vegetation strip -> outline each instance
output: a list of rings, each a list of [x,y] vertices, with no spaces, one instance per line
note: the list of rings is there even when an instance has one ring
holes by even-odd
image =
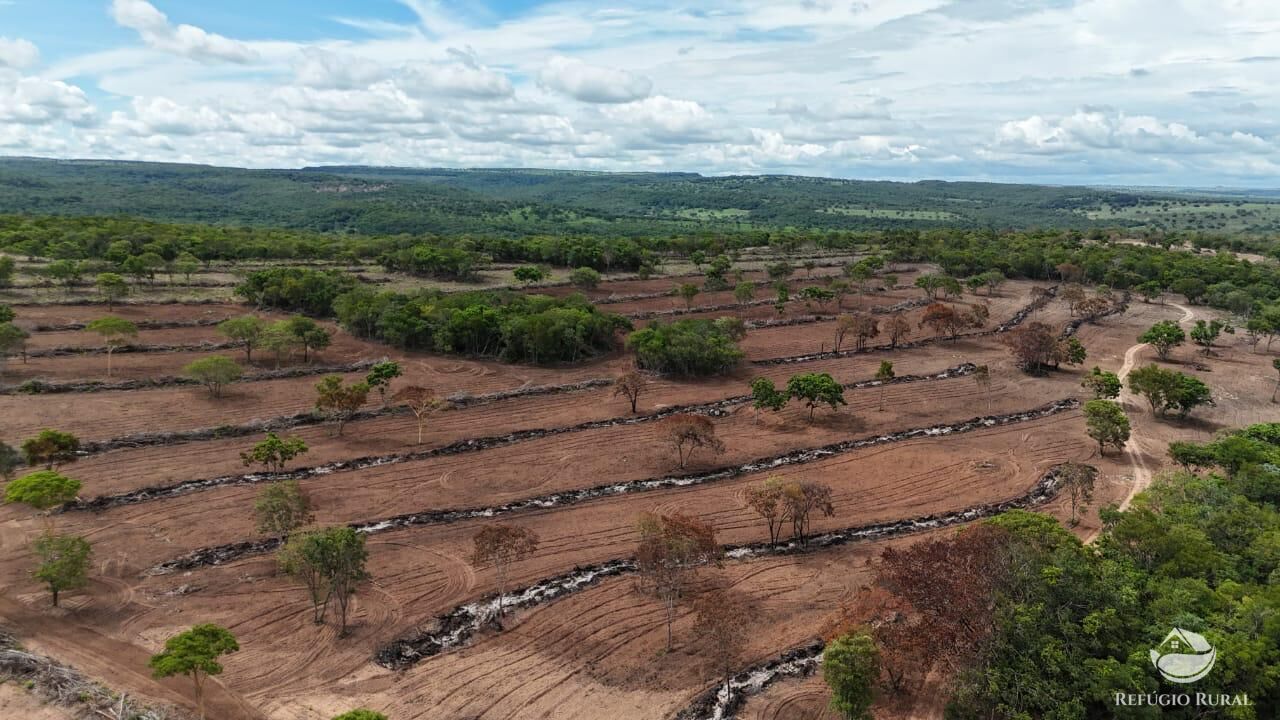
[[[165,345],[152,345],[132,344],[117,346],[111,350],[112,354],[141,353],[211,352],[243,348],[243,342],[203,342],[196,343]],[[108,348],[104,346],[63,346],[25,352],[25,357],[34,358],[108,354]]]
[[[1080,404],[1075,398],[1067,398],[1030,410],[1005,415],[983,416],[952,424],[927,426],[866,438],[842,441],[812,448],[804,448],[753,460],[743,464],[696,473],[677,474],[603,485],[516,500],[502,505],[477,508],[442,509],[406,514],[380,520],[349,524],[358,532],[375,533],[411,527],[445,524],[476,518],[490,518],[538,508],[563,507],[601,498],[670,488],[691,487],[730,479],[768,469],[805,464],[868,447],[921,438],[956,434],[1034,420],[1077,408]],[[283,537],[273,537],[199,549],[151,568],[148,572],[158,574],[217,565],[250,556],[273,551],[282,545]],[[370,467],[403,461],[383,458],[363,467]],[[293,477],[293,473],[279,473],[278,478]],[[316,474],[313,468],[308,474]]]
[[[234,316],[215,318],[203,318],[192,320],[139,320],[133,322],[139,330],[176,329],[181,328],[215,326]],[[64,332],[85,330],[87,323],[75,322],[60,324],[37,324],[31,329],[36,332]]]
[[[748,697],[759,693],[779,680],[810,676],[821,665],[825,643],[816,641],[804,646],[785,652],[780,656],[747,668],[736,674],[726,683],[710,689],[696,697],[694,701],[675,716],[675,720],[730,720],[735,717]]]
[[[178,376],[164,376],[154,378],[107,382],[94,381],[65,383],[30,380],[19,385],[0,388],[0,395],[31,395],[117,391],[144,390],[175,386],[198,386],[202,384],[194,379]],[[367,360],[341,365],[323,365],[289,368],[256,373],[239,380],[235,384],[327,374],[340,374],[365,370],[387,359],[383,358],[376,360]]]
[[[853,527],[814,535],[803,544],[793,541],[771,545],[767,541],[726,547],[726,555],[734,560],[805,553],[856,542],[900,536],[971,522],[1015,509],[1026,509],[1043,503],[1057,494],[1059,466],[1054,466],[1025,493],[1007,501],[983,504],[952,512]],[[424,659],[465,644],[496,616],[499,598],[495,595],[456,608],[437,617],[434,630],[393,641],[376,651],[375,663],[391,669],[405,669]],[[637,565],[633,558],[609,560],[596,565],[576,567],[571,571],[514,591],[501,600],[505,608],[526,608],[547,603],[598,583],[601,579],[636,571]],[[681,714],[680,718],[714,716],[715,698],[703,695],[694,704]],[[1063,400],[1041,409],[1018,414],[1040,417],[1077,405],[1074,400]],[[732,691],[726,699],[726,707],[740,705],[743,698]],[[960,432],[964,429],[932,433]]]
[[[749,402],[753,396],[741,395],[707,403],[671,406],[654,413],[605,419],[552,428],[522,430],[503,435],[462,439],[440,447],[406,453],[370,456],[281,472],[252,473],[189,481],[163,486],[154,486],[118,494],[101,496],[67,505],[63,511],[90,510],[98,511],[115,507],[177,496],[218,487],[251,484],[281,480],[298,480],[321,475],[496,448],[536,439],[602,428],[644,424],[682,413],[719,415],[727,408]],[[968,375],[974,372],[976,365],[965,363],[931,375],[905,375],[893,379],[887,384],[899,384],[931,380],[941,380]],[[844,388],[853,389],[878,386],[882,381],[868,380],[846,384]],[[547,394],[563,391],[559,385],[542,388]],[[371,418],[383,415],[384,411],[370,411]],[[253,431],[264,431],[263,425],[253,425]],[[278,425],[268,429],[281,429]]]
[[[911,349],[939,343],[951,339],[944,336],[936,336],[912,342],[870,346],[860,349],[822,352],[802,355],[768,358],[752,361],[752,365],[765,366],[800,363],[826,359],[844,358],[877,351]],[[1055,296],[1057,288],[1054,286],[1047,289],[1045,293],[1017,312],[1012,318],[991,330],[964,334],[959,337],[972,338],[985,337],[1007,332],[1021,325],[1031,314],[1047,305]]]

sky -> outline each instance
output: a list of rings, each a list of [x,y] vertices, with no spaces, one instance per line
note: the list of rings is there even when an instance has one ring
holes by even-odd
[[[627,171],[690,171],[712,174],[777,173],[891,180],[940,179],[1089,184],[1280,187],[1280,1],[1264,0],[748,0],[675,3],[545,0],[0,0],[0,155],[191,162],[244,167],[292,167],[345,164],[433,167],[524,167]]]

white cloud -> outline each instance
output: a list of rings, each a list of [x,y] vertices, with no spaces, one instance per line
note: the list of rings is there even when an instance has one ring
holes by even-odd
[[[420,95],[439,95],[470,98],[501,98],[511,96],[514,91],[510,80],[503,74],[481,65],[473,52],[450,48],[446,51],[450,59],[438,62],[416,62],[408,65],[400,72],[398,83]]]
[[[639,100],[648,96],[652,88],[652,81],[646,77],[613,68],[593,66],[574,58],[556,56],[551,58],[539,74],[539,81],[543,86],[560,92],[584,102],[597,103],[623,103]]]
[[[5,37],[0,37],[0,68],[10,68],[19,69],[28,67],[37,63],[39,59],[39,51],[33,43],[22,38],[12,39]]]
[[[625,126],[641,130],[652,140],[674,143],[685,143],[709,141],[714,137],[716,127],[714,117],[696,101],[673,99],[659,94],[638,101],[606,107],[604,111],[606,116]]]
[[[245,44],[188,24],[172,25],[165,14],[145,0],[112,0],[111,15],[119,25],[136,30],[147,45],[158,50],[187,57],[202,62],[218,62],[247,63],[258,59],[258,53]]]
[[[65,121],[80,125],[92,123],[95,111],[81,88],[58,81],[51,81],[36,77],[21,77],[11,73],[7,75],[0,70],[0,121],[24,124],[41,124],[59,121]]]
[[[324,89],[349,89],[364,88],[386,77],[387,72],[380,64],[365,58],[343,53],[332,52],[316,47],[305,47],[295,61],[293,67],[297,81],[306,86]]]

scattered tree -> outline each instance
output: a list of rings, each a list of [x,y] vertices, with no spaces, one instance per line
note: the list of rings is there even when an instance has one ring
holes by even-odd
[[[346,525],[299,533],[292,536],[277,557],[282,570],[302,582],[307,588],[313,604],[313,622],[320,624],[324,623],[330,601],[337,600],[340,622],[339,638],[346,635],[349,604],[359,585],[368,579],[365,535]]]
[[[890,348],[896,348],[899,342],[910,334],[911,330],[911,324],[906,318],[900,315],[894,315],[886,320],[886,325],[885,329],[890,341]]]
[[[543,281],[550,274],[543,268],[536,265],[526,265],[517,267],[513,271],[513,277],[527,287],[532,284]]]
[[[97,275],[96,280],[97,289],[107,302],[109,311],[114,311],[114,304],[124,297],[129,293],[129,286],[123,277],[115,273],[105,272]]]
[[[1103,399],[1096,399],[1085,402],[1084,411],[1088,435],[1099,444],[1099,454],[1104,454],[1108,445],[1114,446],[1118,451],[1124,448],[1130,436],[1131,429],[1130,422],[1122,407],[1118,403]]]
[[[751,609],[740,594],[717,586],[695,597],[693,602],[694,620],[693,630],[695,635],[706,642],[712,664],[721,680],[727,685],[739,665],[746,646],[754,617]]]
[[[834,332],[834,352],[839,352],[846,336],[853,332],[856,322],[855,318],[851,315],[844,314],[837,317]]]
[[[988,311],[984,305],[977,305],[971,312],[965,313],[959,312],[950,306],[943,303],[933,303],[926,307],[920,322],[920,327],[929,326],[936,335],[947,335],[951,340],[955,341],[963,330],[978,327],[985,325]]]
[[[1138,341],[1152,345],[1156,350],[1161,359],[1167,360],[1172,349],[1183,343],[1186,338],[1185,333],[1176,322],[1166,320],[1158,322],[1138,337]]]
[[[680,470],[684,469],[693,452],[700,448],[706,448],[715,454],[724,452],[724,443],[716,436],[714,423],[707,417],[700,415],[681,414],[671,416],[661,421],[662,435],[677,451]]]
[[[294,338],[295,344],[303,349],[303,362],[310,362],[312,354],[328,347],[332,341],[332,334],[313,320],[304,316],[295,316],[286,321],[286,326],[290,335]]]
[[[689,583],[698,568],[708,564],[720,562],[721,550],[716,540],[714,527],[696,517],[679,513],[670,515],[645,513],[638,518],[637,526],[641,539],[636,554],[639,575],[636,587],[638,591],[655,596],[664,604],[667,636],[666,651],[670,651],[672,647],[671,627],[674,619],[676,605],[685,594]]]
[[[91,556],[91,548],[89,542],[82,537],[45,534],[35,541],[33,547],[40,563],[32,574],[33,578],[45,584],[50,592],[53,606],[58,608],[60,592],[76,589],[86,586],[88,581],[87,577]]]
[[[1210,390],[1203,382],[1196,378],[1179,372],[1165,369],[1153,364],[1132,371],[1128,377],[1129,389],[1147,399],[1153,411],[1163,417],[1171,410],[1177,410],[1179,418],[1186,418],[1196,407],[1206,404],[1214,404]]]
[[[830,486],[816,481],[800,481],[783,484],[783,494],[784,516],[792,523],[793,537],[802,545],[806,543],[814,512],[819,513],[826,517],[831,517],[835,514],[832,499],[832,490]]]
[[[747,303],[754,299],[755,293],[755,284],[752,282],[739,282],[734,289],[734,297],[736,302],[741,303]]]
[[[1196,344],[1201,346],[1201,353],[1206,356],[1210,355],[1215,342],[1223,332],[1234,335],[1234,328],[1230,325],[1215,319],[1208,322],[1202,320],[1197,320],[1189,335]]]
[[[21,448],[26,463],[33,467],[41,465],[50,470],[62,465],[76,461],[79,457],[80,441],[74,434],[45,428],[35,436],[23,442]]]
[[[26,352],[26,343],[30,336],[28,332],[10,322],[0,322],[0,372],[2,372],[8,356],[12,354],[21,354],[25,362]]]
[[[231,318],[220,323],[217,327],[220,334],[232,341],[242,345],[246,354],[246,363],[252,363],[252,351],[258,344],[262,334],[265,330],[264,322],[258,317],[253,315],[246,315],[236,318]]]
[[[168,639],[162,652],[151,657],[148,664],[156,678],[165,678],[177,675],[187,675],[192,679],[200,720],[205,718],[203,683],[205,677],[216,676],[223,672],[223,667],[218,661],[219,657],[239,650],[238,642],[231,632],[215,624],[202,624]]]
[[[809,420],[812,421],[816,407],[821,404],[829,405],[833,411],[837,411],[839,405],[848,405],[843,395],[843,386],[828,373],[803,373],[791,377],[788,382],[786,392],[788,398],[803,400],[809,409]]]
[[[298,337],[292,332],[289,320],[280,320],[266,326],[259,336],[257,343],[259,348],[272,353],[274,357],[274,365],[277,370],[281,367],[284,356],[292,352],[293,348],[299,344]]]
[[[282,472],[286,464],[298,456],[307,452],[308,447],[303,439],[295,434],[282,439],[275,432],[268,432],[263,440],[256,444],[248,451],[240,454],[243,464],[247,466],[257,463],[267,466],[268,470],[275,473]]]
[[[426,419],[430,414],[448,407],[447,401],[438,397],[435,390],[418,386],[408,386],[396,392],[392,398],[393,402],[405,405],[415,416],[417,423],[417,444],[421,444]]]
[[[313,519],[308,496],[303,492],[298,481],[294,479],[276,481],[264,487],[255,503],[254,508],[259,532],[274,536],[284,536],[310,523]]]
[[[832,692],[831,706],[847,720],[872,720],[871,708],[875,698],[875,687],[880,675],[879,651],[871,637],[864,633],[842,635],[828,643],[823,653],[822,665],[823,677]]]
[[[114,316],[107,316],[88,322],[85,327],[86,331],[98,334],[103,339],[107,357],[107,376],[110,377],[112,372],[112,357],[115,350],[127,344],[129,340],[136,338],[138,334],[137,326],[133,322]]]
[[[1273,394],[1271,397],[1271,402],[1276,403],[1277,391],[1280,391],[1280,377],[1277,377],[1277,381],[1275,386],[1273,389]],[[1272,366],[1280,376],[1280,358],[1276,358],[1272,360]]]
[[[1118,376],[1114,373],[1103,371],[1096,365],[1090,373],[1082,379],[1081,385],[1092,393],[1095,399],[1112,399],[1118,397],[1121,390],[1122,384]]]
[[[855,339],[856,350],[861,351],[866,347],[867,341],[878,336],[880,332],[879,324],[875,317],[867,313],[856,313],[851,317],[850,330]]]
[[[1027,323],[1004,335],[1002,341],[1009,349],[1019,367],[1029,373],[1041,373],[1056,357],[1060,349],[1058,338],[1048,325],[1037,322]]]
[[[1058,480],[1069,498],[1071,509],[1070,525],[1074,527],[1079,524],[1079,512],[1084,511],[1092,500],[1097,473],[1095,469],[1087,465],[1069,462],[1064,464],[1057,469]]]
[[[775,545],[780,538],[782,528],[789,518],[786,514],[785,492],[783,482],[779,476],[770,476],[759,485],[748,488],[746,492],[747,506],[763,518],[768,528],[770,545]]]
[[[686,309],[691,309],[693,301],[700,291],[697,285],[690,283],[684,283],[675,288],[675,294],[681,297],[686,302]]]
[[[527,528],[500,523],[482,527],[473,537],[473,552],[470,559],[472,565],[478,568],[493,566],[498,584],[498,596],[497,617],[504,615],[504,597],[511,566],[529,557],[537,550],[539,539],[537,534]]]
[[[990,410],[992,398],[992,375],[988,365],[983,364],[975,367],[973,373],[974,380],[979,392],[986,397],[988,410]]]
[[[392,380],[402,375],[402,369],[399,363],[394,361],[385,361],[373,365],[367,375],[364,384],[372,389],[376,389],[380,396],[382,407],[386,408],[387,402],[386,394],[390,387]]]
[[[345,425],[366,402],[370,388],[367,383],[354,383],[345,386],[340,375],[330,375],[322,379],[316,386],[317,394],[316,409],[327,417],[335,426],[334,434],[341,437]]]
[[[883,412],[885,395],[888,385],[895,379],[895,373],[892,361],[885,360],[881,362],[874,379],[880,382],[879,405],[879,410]]]
[[[211,356],[195,360],[184,367],[183,372],[185,376],[205,386],[213,399],[222,397],[225,386],[238,380],[243,376],[243,370],[233,359],[223,356]]]
[[[788,400],[787,394],[778,390],[773,382],[767,378],[761,377],[753,380],[750,385],[757,421],[760,409],[766,409],[778,412],[785,406]]]
[[[622,375],[615,379],[613,397],[624,396],[630,404],[632,415],[637,412],[638,399],[647,387],[648,381],[643,375],[636,371],[632,371]]]

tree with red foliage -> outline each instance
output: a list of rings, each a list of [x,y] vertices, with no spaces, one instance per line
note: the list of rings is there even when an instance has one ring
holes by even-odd
[[[718,676],[727,684],[735,671],[741,663],[755,614],[743,594],[724,587],[714,587],[697,595],[692,604],[695,616],[694,623],[694,634],[706,644],[705,652]]]
[[[912,678],[922,677],[929,669],[918,664],[923,657],[929,662],[940,661],[953,672],[966,666],[981,655],[997,624],[993,599],[1010,574],[1007,534],[1003,529],[986,524],[969,527],[945,538],[919,541],[905,549],[888,548],[883,554],[876,582],[904,605],[907,621],[881,624],[875,632],[891,683],[904,687],[919,686]]]
[[[709,564],[719,564],[722,552],[717,542],[714,527],[694,516],[677,513],[671,515],[643,513],[636,522],[641,538],[635,555],[639,572],[636,588],[638,592],[654,596],[663,603],[666,621],[667,651],[672,649],[672,625],[677,604],[686,593],[691,580],[699,567]]]
[[[1008,347],[1019,367],[1026,372],[1038,373],[1054,359],[1059,349],[1058,338],[1051,328],[1044,323],[1030,322],[1006,334],[1003,339],[1004,344]]]

